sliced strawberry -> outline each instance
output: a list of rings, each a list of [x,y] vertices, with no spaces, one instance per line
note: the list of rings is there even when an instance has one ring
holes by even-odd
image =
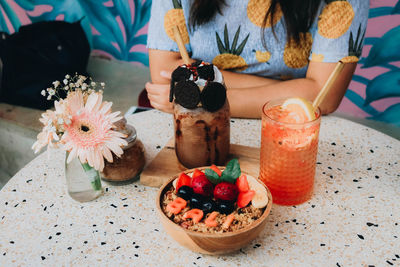
[[[249,185],[247,180],[247,176],[244,174],[243,174],[238,178],[236,180],[236,184],[239,190],[239,192],[245,192],[249,190],[250,190]]]
[[[240,192],[238,196],[237,203],[237,204],[239,208],[243,208],[247,206],[253,198],[255,195],[255,191],[253,190],[249,190],[245,192]]]
[[[221,176],[222,174],[221,170],[215,165],[214,164],[209,167],[219,175],[217,176]]]
[[[192,179],[199,176],[204,176],[205,174],[201,171],[197,169],[196,168],[192,175]]]
[[[176,192],[178,192],[178,190],[180,187],[185,185],[190,187],[191,185],[191,180],[190,176],[186,175],[188,174],[182,173],[181,173],[176,184]]]

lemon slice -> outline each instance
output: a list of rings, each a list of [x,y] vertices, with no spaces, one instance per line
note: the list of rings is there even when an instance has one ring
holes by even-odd
[[[290,98],[286,100],[285,100],[282,106],[283,109],[289,112],[288,118],[286,119],[290,119],[290,122],[299,123],[301,123],[311,121],[316,119],[314,109],[311,103],[307,100],[303,98]]]

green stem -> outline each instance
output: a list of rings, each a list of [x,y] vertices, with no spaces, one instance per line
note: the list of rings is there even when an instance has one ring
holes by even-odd
[[[85,171],[85,172],[90,179],[92,187],[95,191],[103,190],[102,189],[101,181],[100,177],[99,172],[92,167],[87,163],[81,163],[82,166]]]

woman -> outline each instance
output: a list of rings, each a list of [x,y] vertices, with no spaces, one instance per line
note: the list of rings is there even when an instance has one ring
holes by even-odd
[[[290,97],[302,97],[310,100],[314,99],[339,60],[346,63],[345,68],[320,107],[323,114],[331,113],[337,109],[355,70],[358,59],[361,55],[362,43],[367,22],[369,1],[358,0],[203,0],[181,1],[177,0],[153,0],[148,36],[149,59],[152,82],[145,85],[153,107],[166,112],[172,112],[172,104],[168,101],[170,74],[182,61],[176,44],[173,40],[172,25],[178,25],[191,58],[211,62],[221,69],[228,89],[227,93],[231,109],[231,115],[235,117],[260,118],[262,105],[270,99]]]

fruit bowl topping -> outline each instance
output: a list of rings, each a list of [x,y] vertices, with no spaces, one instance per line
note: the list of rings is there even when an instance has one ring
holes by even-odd
[[[208,227],[216,227],[223,230],[222,224],[228,229],[234,220],[240,220],[240,214],[252,211],[254,209],[262,209],[267,206],[269,200],[267,191],[264,186],[253,177],[242,173],[237,159],[232,159],[223,170],[213,165],[203,171],[196,169],[191,173],[181,173],[177,179],[173,182],[174,191],[178,198],[187,201],[187,207],[168,207],[167,210],[176,216],[178,211],[184,215],[182,217],[185,221],[180,224],[186,227],[201,222]],[[201,210],[201,217],[199,220],[200,214]],[[236,218],[234,214],[238,215]]]

